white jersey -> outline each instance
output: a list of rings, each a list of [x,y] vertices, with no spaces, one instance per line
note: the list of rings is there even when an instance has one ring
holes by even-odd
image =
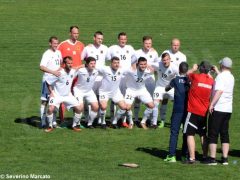
[[[142,49],[140,49],[135,52],[136,60],[136,61],[141,57],[143,57],[147,59],[148,66],[149,65],[151,65],[156,63],[159,62],[158,55],[157,51],[153,48],[150,49],[150,50],[146,52]]]
[[[230,71],[224,71],[217,75],[217,76],[215,80],[213,95],[215,95],[216,91],[221,90],[219,91],[223,91],[223,92],[220,97],[216,104],[215,103],[214,110],[216,111],[232,113],[233,92],[234,84],[234,78]]]
[[[103,77],[101,86],[100,87],[99,91],[104,92],[111,93],[116,91],[119,87],[120,82],[124,72],[122,68],[120,68],[116,71],[115,71],[109,66],[105,66],[97,70],[101,73]]]
[[[49,49],[45,51],[42,57],[40,64],[40,66],[42,66],[46,67],[51,70],[55,71],[59,69],[60,67],[60,63],[61,65],[62,59],[61,52],[58,50],[54,51],[51,49]],[[46,80],[47,76],[52,75],[52,74],[45,72],[43,76],[43,79]]]
[[[54,94],[58,96],[67,96],[71,95],[71,88],[73,80],[76,76],[76,71],[75,69],[71,69],[69,73],[68,73],[63,69],[60,70],[61,75],[59,77],[53,76],[48,76],[47,80],[46,80],[48,84],[52,86],[54,91]]]
[[[108,47],[102,44],[98,47],[97,47],[93,44],[91,44],[87,46],[83,49],[83,51],[81,55],[81,59],[84,59],[90,57],[94,57],[96,60],[96,68],[99,68],[105,65],[105,61],[107,56],[108,48]]]
[[[171,63],[176,65],[177,67],[178,69],[181,62],[186,62],[187,60],[186,55],[179,51],[175,53],[173,53],[171,49],[170,50],[166,50],[161,54],[166,53],[168,53],[169,54],[171,59]]]
[[[126,84],[127,88],[128,88],[135,91],[141,90],[146,88],[145,86],[145,82],[150,76],[151,78],[152,73],[147,69],[143,72],[140,72],[137,67],[137,69],[133,70],[134,69],[131,69],[125,72],[126,82]]]
[[[108,61],[109,60],[113,57],[115,56],[119,58],[120,60],[120,66],[125,69],[130,69],[131,67],[132,62],[134,62],[136,58],[135,57],[135,52],[134,48],[130,45],[126,45],[123,47],[118,46],[120,45],[112,45],[109,49],[107,57]]]
[[[93,89],[92,88],[94,84],[95,80],[98,75],[99,74],[97,70],[95,69],[91,72],[88,71],[87,68],[80,68],[77,72],[78,79],[75,87],[73,88],[78,88],[81,92],[86,93]]]
[[[158,74],[158,78],[156,82],[156,88],[157,86],[166,87],[175,76],[178,75],[178,69],[175,64],[170,63],[169,67],[165,68],[161,60],[158,64],[158,66],[154,65],[153,67]]]

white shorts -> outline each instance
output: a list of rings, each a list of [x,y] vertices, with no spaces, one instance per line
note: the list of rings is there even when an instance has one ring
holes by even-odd
[[[49,105],[52,105],[58,108],[59,108],[60,104],[63,103],[64,103],[64,104],[67,108],[69,110],[71,108],[79,105],[79,103],[76,98],[72,95],[66,96],[59,96],[55,95],[55,96],[50,98],[49,101]]]
[[[135,91],[137,90],[133,90],[128,88],[126,91],[125,98],[125,102],[128,104],[132,104],[135,98],[137,98],[142,102],[145,104],[152,102],[153,102],[153,100],[150,94],[147,90],[146,88],[139,90]]]
[[[74,87],[74,89],[73,87],[74,95],[77,99],[79,103],[83,103],[84,98],[88,103],[91,103],[98,102],[97,99],[96,95],[93,90],[88,91],[90,92],[84,93],[80,90],[78,88]]]
[[[174,88],[173,88],[167,92],[165,91],[165,87],[163,87],[157,86],[154,91],[153,95],[153,99],[156,100],[161,100],[165,99],[174,100]]]
[[[42,80],[41,91],[41,95],[40,99],[43,101],[48,101],[49,97],[49,91],[47,87],[47,84],[45,80]]]
[[[99,100],[102,101],[108,101],[109,99],[113,99],[111,100],[115,103],[117,103],[124,100],[124,98],[119,88],[115,91],[113,92],[104,92],[100,91],[99,94]]]
[[[153,95],[155,88],[155,79],[153,74],[152,76],[147,79],[145,85],[147,89],[151,96],[153,96]]]

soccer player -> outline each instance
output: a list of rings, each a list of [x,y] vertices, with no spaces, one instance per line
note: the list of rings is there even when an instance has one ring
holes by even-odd
[[[152,47],[152,37],[150,36],[143,36],[142,40],[143,44],[143,47],[135,52],[135,55],[137,59],[141,57],[145,57],[147,59],[147,63],[149,67],[150,66],[154,64],[158,63],[159,59],[158,58],[158,54],[156,50]],[[148,91],[152,96],[155,88],[155,80],[154,73],[146,82],[146,87]],[[135,121],[138,122],[138,116],[140,108],[140,103],[139,103],[136,101],[135,100],[134,107],[134,113]]]
[[[132,106],[133,101],[137,98],[146,105],[147,108],[151,109],[155,106],[154,105],[152,97],[145,87],[145,83],[148,78],[152,75],[151,71],[147,68],[147,59],[143,57],[139,57],[136,68],[133,68],[127,71],[125,76],[127,81],[126,82],[127,89],[126,90],[125,98],[126,108],[126,112],[118,111],[119,115],[118,117],[125,113],[128,118],[129,122],[129,129],[132,129],[133,127],[132,112],[130,111]],[[113,124],[117,124],[117,119],[114,119],[114,120]]]
[[[94,127],[92,126],[93,122],[97,115],[98,107],[98,103],[96,95],[92,89],[96,78],[97,78],[99,73],[98,72],[95,68],[96,64],[96,60],[95,58],[90,56],[86,59],[85,68],[80,68],[77,72],[78,79],[76,84],[73,89],[74,93],[74,95],[77,99],[82,107],[84,98],[91,106],[91,113],[90,111],[89,116],[88,123],[87,124],[88,128],[93,129]]]
[[[167,53],[163,53],[161,56],[161,61],[157,64],[153,66],[158,75],[158,78],[156,82],[156,86],[153,95],[154,103],[155,105],[152,111],[148,109],[145,110],[144,114],[149,118],[152,112],[152,125],[151,127],[156,129],[157,128],[158,110],[159,103],[163,101],[164,99],[168,99],[173,100],[174,98],[174,89],[172,89],[167,92],[166,93],[165,88],[170,82],[178,73],[178,69],[175,65],[171,63],[170,55]],[[161,109],[160,108],[161,127],[163,127],[165,121],[166,115],[162,113]],[[142,128],[147,129],[146,122],[147,118],[143,118],[141,122],[141,124]]]
[[[102,74],[103,78],[102,83],[99,90],[100,110],[101,125],[104,130],[106,127],[106,123],[105,119],[107,106],[109,98],[110,100],[111,98],[113,102],[118,105],[121,110],[123,111],[126,109],[125,105],[124,98],[120,90],[119,85],[124,72],[122,68],[118,67],[120,66],[120,59],[117,57],[112,57],[110,66],[105,66],[97,70]],[[113,128],[117,128],[117,124],[113,124]]]
[[[118,34],[118,45],[113,45],[109,47],[107,58],[109,60],[113,57],[118,57],[120,60],[120,66],[125,70],[127,70],[131,68],[132,63],[136,61],[135,52],[134,48],[130,45],[127,45],[127,34],[124,32],[122,32]],[[123,76],[121,81],[120,84],[120,89],[123,95],[125,95],[126,87],[126,80],[124,76]],[[110,110],[112,115],[110,116],[114,118],[116,110],[116,106],[112,103],[111,102]],[[129,126],[125,123],[123,123],[124,128]]]
[[[63,58],[67,56],[68,56],[72,57],[73,61],[73,68],[81,67],[82,63],[81,55],[84,48],[84,44],[82,42],[78,41],[79,35],[79,27],[77,26],[71,26],[69,30],[69,34],[70,38],[60,43],[58,47],[58,51],[59,49],[61,53]],[[64,106],[61,105],[59,115],[60,113],[60,120],[63,121],[64,117]],[[77,80],[74,80],[74,84],[76,81]]]
[[[57,70],[61,67],[60,66],[62,59],[62,57],[60,51],[57,50],[57,48],[59,41],[57,37],[53,36],[49,38],[49,49],[45,51],[42,57],[40,64],[40,70],[44,72],[42,80],[41,97],[40,118],[41,116],[41,126],[44,128],[46,125],[46,113],[49,96],[49,92],[47,87],[46,80],[48,76],[60,76],[60,72]]]
[[[62,73],[58,77],[54,76],[49,77],[46,81],[47,81],[48,87],[50,92],[49,107],[47,114],[48,122],[49,126],[45,131],[50,133],[53,129],[53,123],[52,125],[53,117],[53,112],[55,108],[59,108],[60,104],[61,103],[65,103],[64,104],[68,109],[73,108],[75,113],[73,118],[73,122],[72,127],[74,131],[80,131],[81,129],[79,128],[80,122],[81,114],[83,107],[80,106],[76,98],[72,95],[71,91],[71,87],[73,80],[76,76],[76,70],[71,68],[73,63],[71,56],[65,56],[67,57],[63,58],[63,62],[64,68],[63,68],[58,72]]]
[[[96,60],[96,68],[100,68],[104,66],[105,64],[106,56],[107,58],[108,47],[102,44],[103,42],[104,37],[102,32],[100,31],[96,31],[94,34],[93,40],[93,44],[89,44],[89,45],[85,47],[82,53],[82,59],[84,59],[90,57],[90,56],[95,58]],[[98,75],[94,83],[93,90],[98,97],[99,93],[99,88],[101,84],[102,79],[102,75]],[[91,107],[88,107],[88,110],[86,106],[85,105],[86,114],[88,113],[86,112],[91,112]],[[100,124],[101,122],[100,117],[98,123]],[[88,116],[89,118],[90,114],[89,114],[85,116]]]
[[[181,44],[179,39],[175,38],[174,37],[171,41],[171,49],[167,50],[166,50],[161,54],[166,53],[168,53],[170,56],[171,60],[171,64],[174,64],[177,68],[178,70],[180,62],[186,62],[187,60],[186,55],[181,52],[180,50],[180,46]],[[161,128],[164,127],[165,117],[166,117],[167,107],[168,99],[164,99],[162,102],[160,109],[160,113],[162,118],[163,118],[163,122],[162,120],[159,127]]]
[[[221,163],[224,165],[228,165],[229,139],[229,121],[231,117],[232,111],[233,92],[234,84],[234,77],[231,72],[232,65],[232,61],[229,57],[224,57],[220,62],[220,73],[216,66],[214,69],[218,74],[215,80],[213,91],[213,95],[212,100],[210,104],[209,109],[210,114],[208,122],[208,134],[209,142],[210,158],[209,165],[216,165],[217,161],[215,160],[216,156],[217,144],[219,133],[220,135],[222,150],[222,156]]]
[[[169,54],[171,59],[171,63],[175,64],[178,68],[180,66],[178,65],[182,62],[186,62],[187,60],[186,55],[181,52],[180,50],[180,46],[181,44],[179,39],[175,38],[174,37],[171,41],[171,49],[167,50],[166,50],[162,53],[167,53]]]
[[[184,124],[186,118],[187,112],[187,108],[188,92],[190,84],[186,74],[188,70],[188,64],[185,62],[181,62],[179,66],[179,75],[172,79],[169,85],[166,86],[165,90],[168,91],[173,88],[174,88],[174,102],[172,114],[171,119],[170,140],[169,143],[169,153],[164,161],[169,162],[176,162],[176,151],[178,139],[178,136],[181,124]],[[183,138],[182,151],[182,156],[186,158],[187,152],[187,146],[186,137],[184,134]]]
[[[191,84],[188,96],[188,105],[187,109],[188,113],[186,119],[183,132],[187,135],[187,142],[189,153],[189,159],[185,163],[191,164],[195,164],[195,141],[194,137],[196,133],[200,136],[203,153],[203,161],[207,156],[207,152],[206,129],[206,122],[212,89],[214,82],[214,80],[209,73],[211,66],[208,61],[202,61],[199,66],[196,64],[194,64],[192,69],[187,72]],[[199,69],[199,73],[193,73]]]

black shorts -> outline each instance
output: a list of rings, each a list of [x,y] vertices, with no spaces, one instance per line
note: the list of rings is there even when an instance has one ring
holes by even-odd
[[[213,111],[212,114],[209,115],[208,124],[208,133],[209,143],[212,144],[217,144],[218,142],[218,138],[220,134],[221,143],[230,143],[229,136],[229,130],[228,132],[229,126],[229,121],[231,117],[231,113],[215,111]]]
[[[207,120],[207,116],[204,117],[190,112],[188,112],[185,123],[183,133],[186,133],[184,134],[194,136],[196,133],[200,135],[201,136],[206,136],[207,129],[206,125]]]

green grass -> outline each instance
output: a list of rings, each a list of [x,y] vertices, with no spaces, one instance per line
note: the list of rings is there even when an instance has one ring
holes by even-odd
[[[0,33],[1,37],[0,46],[0,69],[1,73],[0,82],[1,86],[0,91],[0,174],[50,174],[52,179],[194,179],[240,179],[239,170],[240,155],[239,134],[240,125],[239,120],[240,114],[238,110],[240,102],[239,70],[240,66],[239,59],[240,26],[239,21],[240,13],[240,2],[236,0],[227,1],[223,0],[201,1],[191,0],[168,1],[164,0],[112,1],[83,0],[78,2],[73,0],[66,1],[62,0],[56,1],[45,0],[41,1],[19,0],[0,0]],[[91,43],[93,33],[98,30],[104,31],[105,45],[116,44],[117,34],[121,31],[127,31],[129,42],[137,49],[141,47],[141,40],[143,35],[152,35],[154,40],[154,47],[159,53],[168,48],[171,38],[176,37],[180,38],[182,43],[182,51],[187,55],[189,64],[198,63],[204,58],[215,64],[225,56],[231,57],[234,61],[233,73],[235,77],[234,110],[230,125],[231,148],[230,155],[230,164],[227,168],[220,165],[214,168],[202,165],[190,166],[183,165],[179,162],[172,164],[164,163],[163,159],[168,150],[169,128],[159,129],[152,131],[144,131],[140,129],[127,130],[123,129],[117,130],[109,129],[105,131],[99,129],[93,130],[85,130],[80,133],[75,133],[68,129],[58,129],[52,133],[48,134],[37,128],[24,123],[14,123],[17,118],[27,118],[39,115],[39,105],[40,85],[42,74],[39,69],[39,64],[42,54],[48,47],[48,38],[52,35],[57,35],[62,41],[68,38],[68,27],[77,24],[81,30],[80,40],[86,44]],[[141,168],[129,169],[117,166],[124,162],[134,162],[139,164]],[[168,119],[170,118],[171,108],[168,109]],[[201,154],[198,140],[197,151]],[[232,164],[235,159],[238,164]],[[72,113],[68,113],[69,118]]]

